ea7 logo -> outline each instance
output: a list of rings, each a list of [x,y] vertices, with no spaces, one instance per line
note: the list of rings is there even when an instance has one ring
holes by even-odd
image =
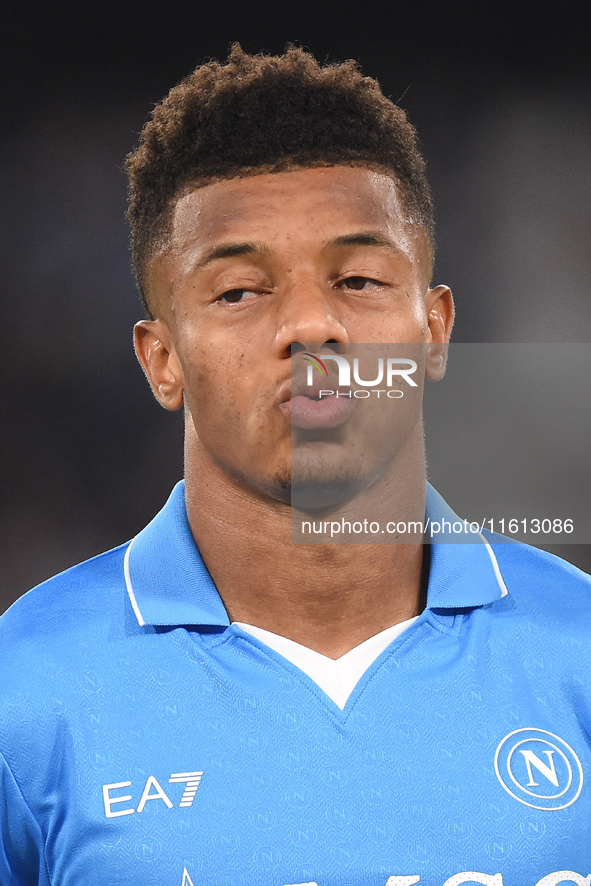
[[[118,804],[128,803],[134,799],[132,794],[121,795],[112,793],[132,786],[131,780],[103,785],[102,790],[106,818],[113,818],[143,812],[148,802],[158,800],[165,803],[166,807],[170,809],[175,805],[154,775],[149,775],[147,779],[136,808],[130,807],[113,809]],[[186,785],[177,807],[186,808],[192,806],[203,775],[202,771],[175,773],[171,774],[168,780],[169,784],[182,784]]]
[[[534,728],[526,728],[512,731],[500,743],[495,754],[495,772],[502,786],[514,799],[532,808],[542,810],[561,810],[573,804],[581,793],[583,782],[583,773],[580,761],[575,752],[563,739],[545,730]]]

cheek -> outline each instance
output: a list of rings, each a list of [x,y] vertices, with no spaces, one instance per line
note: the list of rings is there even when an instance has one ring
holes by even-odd
[[[185,401],[191,415],[195,431],[202,445],[216,458],[235,463],[243,458],[253,458],[269,430],[269,396],[264,396],[264,388],[257,369],[242,351],[227,351],[213,346],[203,349],[194,347],[184,362],[185,392]]]
[[[355,340],[369,343],[376,342],[406,342],[410,343],[426,341],[429,327],[423,299],[411,296],[404,296],[404,301],[383,312],[371,317],[367,317],[359,334],[355,334]]]
[[[241,375],[228,365],[221,353],[193,353],[184,373],[186,382],[185,398],[196,429],[201,437],[200,431],[219,429],[227,434],[236,429],[240,424],[240,404],[245,398],[244,384]]]
[[[411,292],[406,295],[406,315],[404,325],[410,342],[425,340],[428,332],[428,319],[424,296],[416,292]]]

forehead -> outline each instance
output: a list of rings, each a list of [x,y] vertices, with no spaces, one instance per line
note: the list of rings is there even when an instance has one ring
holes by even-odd
[[[325,245],[347,236],[363,233],[376,233],[389,240],[403,260],[420,289],[428,287],[432,270],[432,250],[425,229],[410,218],[400,197],[398,185],[391,176],[363,167],[335,166],[256,174],[220,181],[193,189],[182,196],[174,206],[169,239],[165,247],[151,259],[148,270],[147,289],[153,315],[166,314],[175,304],[174,293],[190,278],[208,253],[219,248],[247,243],[256,245],[275,266],[289,272],[296,267],[316,262],[317,269],[326,258]]]
[[[416,251],[416,242],[420,233],[405,211],[395,182],[389,175],[358,167],[335,166],[331,167],[297,169],[284,172],[259,174],[221,181],[195,189],[181,197],[176,204],[171,229],[171,247],[173,253],[187,253],[209,248],[218,241],[243,240],[263,241],[275,246],[297,239],[313,248],[339,235],[364,229],[384,231],[409,256]]]

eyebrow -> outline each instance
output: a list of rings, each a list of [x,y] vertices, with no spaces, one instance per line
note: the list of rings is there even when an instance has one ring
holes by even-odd
[[[195,264],[191,270],[199,270],[214,261],[235,257],[258,254],[263,254],[269,250],[264,244],[260,244],[253,242],[244,242],[242,243],[231,243],[218,245],[207,251]]]
[[[374,246],[397,250],[399,249],[391,240],[379,232],[373,231],[363,231],[337,237],[326,245],[330,248],[338,247],[361,246]]]

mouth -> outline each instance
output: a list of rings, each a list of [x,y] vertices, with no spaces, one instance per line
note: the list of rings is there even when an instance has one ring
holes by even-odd
[[[284,393],[284,398],[279,405],[280,410],[291,423],[291,426],[306,430],[337,428],[348,420],[353,408],[353,401],[350,390],[340,389],[336,386],[331,387],[330,382],[326,381],[326,387],[305,387],[297,386],[292,390],[291,385]]]

